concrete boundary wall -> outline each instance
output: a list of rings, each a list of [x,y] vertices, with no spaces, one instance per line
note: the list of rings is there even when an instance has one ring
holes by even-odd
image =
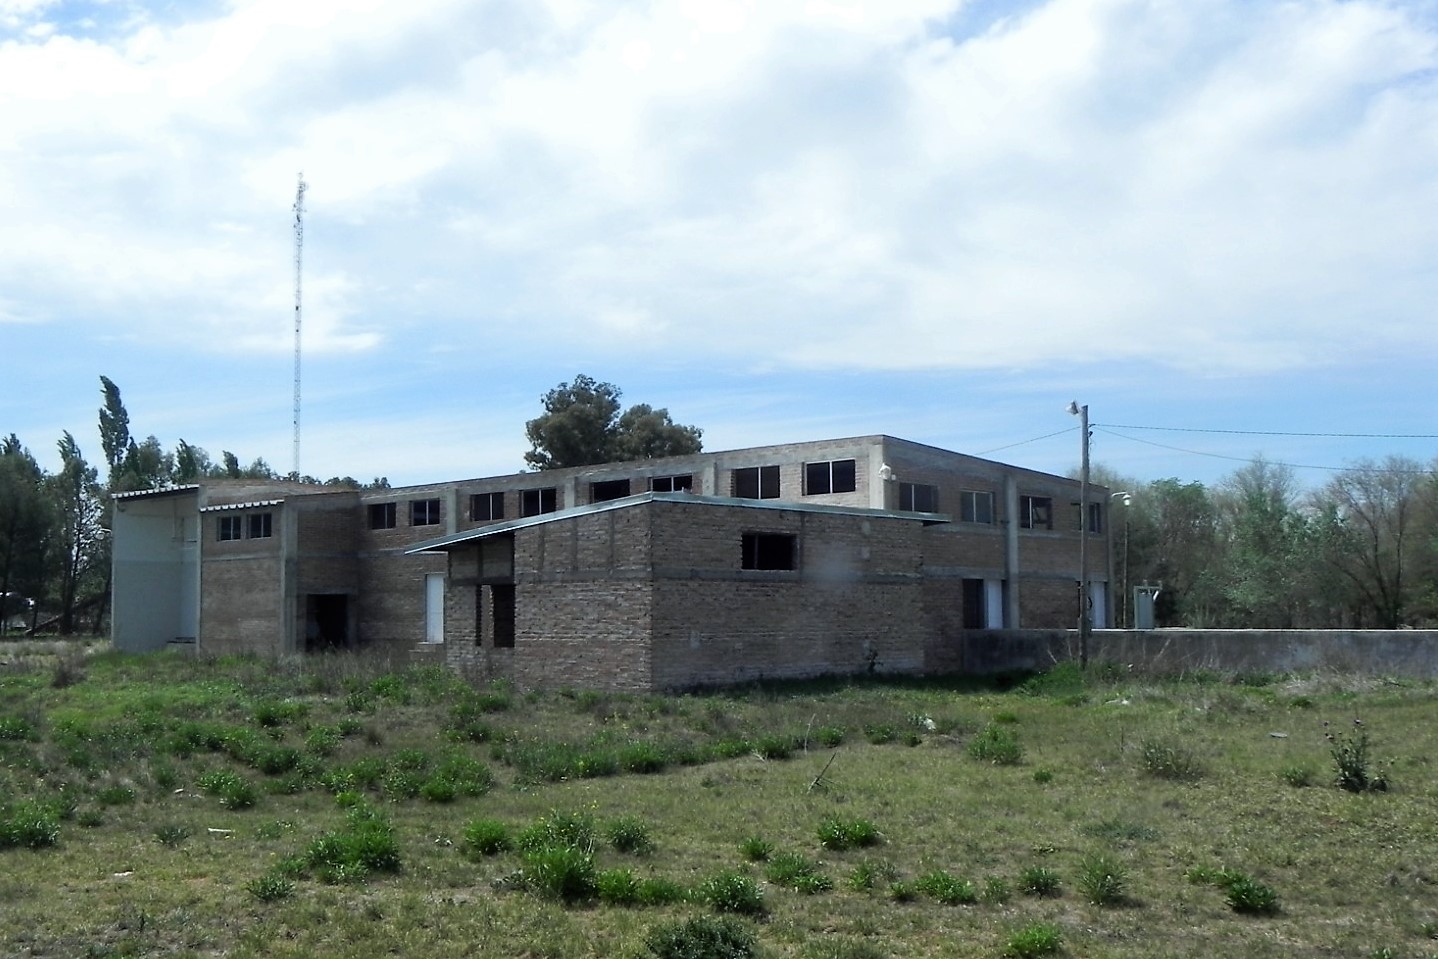
[[[1339,672],[1438,680],[1438,630],[1211,630],[1165,629],[1157,630],[1097,630],[1091,635],[1089,661],[1115,663],[1138,670],[1166,674],[1205,670],[1244,673],[1282,673]],[[1078,633],[1072,630],[967,631],[938,647],[931,647],[927,668],[930,673],[963,673],[981,675],[1049,669],[1058,662],[1078,658]]]

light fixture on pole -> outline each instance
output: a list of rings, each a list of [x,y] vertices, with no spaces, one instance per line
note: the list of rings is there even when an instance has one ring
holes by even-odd
[[[1072,400],[1067,408],[1068,413],[1081,417],[1081,486],[1079,510],[1080,545],[1078,591],[1078,620],[1080,663],[1082,669],[1087,667],[1091,625],[1087,554],[1089,520],[1088,509],[1088,491],[1090,476],[1090,447],[1089,408],[1087,404],[1081,406]]]
[[[1124,508],[1124,529],[1121,598],[1119,628],[1128,628],[1128,594],[1130,589],[1129,582],[1129,541],[1130,519],[1129,510],[1132,504],[1133,494],[1129,491],[1118,491],[1110,494],[1110,500],[1120,498]],[[1111,563],[1111,549],[1109,554]]]

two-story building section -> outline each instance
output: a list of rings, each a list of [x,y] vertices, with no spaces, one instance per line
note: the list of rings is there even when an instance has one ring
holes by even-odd
[[[1077,481],[880,435],[744,449],[389,489],[341,490],[275,481],[220,481],[116,496],[113,638],[118,649],[143,650],[190,642],[203,652],[281,654],[367,648],[437,659],[478,679],[507,677],[524,686],[655,689],[862,671],[923,673],[956,666],[944,651],[961,629],[1077,626],[1081,515],[1088,524],[1087,589],[1095,627],[1109,619],[1106,490],[1093,489],[1083,510]]]

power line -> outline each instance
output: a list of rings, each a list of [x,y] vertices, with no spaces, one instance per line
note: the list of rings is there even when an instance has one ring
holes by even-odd
[[[1093,426],[1094,431],[1100,431],[1112,436],[1155,447],[1187,454],[1243,463],[1257,463],[1256,458],[1226,455],[1183,448],[1126,435],[1098,426]],[[1290,463],[1264,460],[1270,465],[1294,469],[1305,469],[1335,472],[1348,472],[1358,469],[1352,466],[1334,466]],[[1361,467],[1366,472],[1411,475],[1430,475],[1436,471],[1423,469],[1416,470],[1392,469],[1377,467]],[[1193,432],[1240,433],[1245,431],[1210,431],[1197,430]],[[1258,434],[1259,435],[1282,435],[1309,436],[1326,434]],[[1327,434],[1336,436],[1353,434]],[[1150,429],[1163,429],[1146,427]]]
[[[1095,424],[1095,428],[1102,426],[1118,429],[1126,429],[1235,435],[1302,437],[1372,439],[1438,439],[1438,434],[1353,433],[1333,432],[1262,431],[1254,430],[1214,429],[1112,424]]]
[[[1072,432],[1079,427],[1067,427],[1067,428],[1025,440],[978,452],[974,455],[982,456],[1050,438],[1066,433]]]

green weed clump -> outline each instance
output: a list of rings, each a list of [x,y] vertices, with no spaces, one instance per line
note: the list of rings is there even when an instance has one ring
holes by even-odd
[[[775,855],[769,861],[765,871],[766,878],[776,885],[786,887],[805,894],[813,894],[826,891],[832,888],[832,880],[821,872],[817,863],[798,853],[787,852]]]
[[[527,850],[524,854],[522,871],[524,886],[543,897],[567,903],[579,902],[593,898],[597,892],[598,876],[591,849],[577,846],[556,844]]]
[[[1076,885],[1091,904],[1106,907],[1117,906],[1125,902],[1128,877],[1126,866],[1106,854],[1097,854],[1086,857],[1080,864],[1079,875]]]
[[[303,861],[321,881],[331,884],[364,880],[374,873],[397,873],[401,866],[400,850],[391,825],[387,818],[366,804],[360,804],[348,809],[345,827],[326,834],[310,844]]]
[[[725,870],[704,881],[698,889],[699,898],[717,912],[750,915],[764,914],[766,908],[762,891],[751,877],[731,870]]]
[[[262,902],[273,902],[290,897],[296,888],[293,881],[281,871],[273,870],[247,883],[245,887],[247,892],[256,900]]]
[[[156,828],[154,833],[156,840],[163,845],[174,847],[183,843],[190,836],[190,831],[187,827],[177,824],[166,824]]]
[[[814,732],[814,740],[826,748],[835,748],[843,743],[845,736],[845,730],[839,726],[826,725],[817,728]]]
[[[1191,749],[1169,738],[1160,737],[1143,740],[1140,745],[1141,765],[1148,775],[1160,779],[1182,782],[1194,782],[1202,778],[1204,772],[1202,763]]]
[[[971,740],[968,746],[968,754],[974,759],[996,765],[1015,765],[1021,762],[1023,757],[1023,750],[1015,731],[1000,724],[990,723]]]
[[[881,883],[891,883],[899,877],[897,871],[891,863],[884,861],[866,861],[855,864],[845,883],[852,889],[858,891],[871,891]]]
[[[491,856],[508,850],[512,845],[508,828],[504,823],[493,819],[478,819],[467,823],[463,830],[462,849],[469,856]]]
[[[612,848],[617,852],[635,855],[646,855],[653,851],[653,842],[649,834],[649,827],[642,819],[632,816],[624,816],[610,822],[605,826],[605,836]]]
[[[203,792],[218,799],[221,805],[232,810],[241,810],[253,807],[258,802],[259,794],[254,784],[232,772],[224,771],[212,771],[201,776],[197,784]]]
[[[971,881],[955,877],[943,870],[934,870],[918,878],[914,884],[916,890],[944,905],[955,905],[972,904],[978,901],[978,892]]]
[[[874,846],[881,842],[882,838],[877,828],[871,821],[864,819],[845,819],[835,816],[828,816],[818,826],[818,837],[821,845],[830,850],[840,851],[849,849]]]
[[[0,849],[19,847],[37,849],[57,845],[60,833],[60,813],[54,806],[34,801],[26,801],[11,807],[0,807]]]
[[[1272,888],[1237,870],[1197,866],[1187,871],[1186,876],[1191,883],[1212,885],[1224,890],[1226,902],[1233,911],[1246,914],[1272,914],[1279,911],[1278,896]]]
[[[1002,954],[1005,959],[1033,959],[1058,953],[1062,946],[1062,936],[1058,927],[1049,923],[1037,922],[1024,927],[1011,935]]]
[[[588,852],[594,850],[596,830],[593,818],[585,813],[553,811],[548,816],[542,817],[520,832],[516,839],[516,845],[525,852],[556,846],[578,848]]]
[[[753,862],[764,861],[770,857],[774,850],[773,844],[760,836],[749,836],[742,840],[739,845],[740,852],[746,860]]]
[[[723,916],[717,917],[699,916],[680,922],[663,923],[651,930],[644,940],[649,953],[655,959],[749,959],[756,954],[756,938],[746,925],[733,917]]]
[[[1387,790],[1389,785],[1386,774],[1378,770],[1370,752],[1371,747],[1368,732],[1361,719],[1356,718],[1352,721],[1354,728],[1347,733],[1329,730],[1325,735],[1337,773],[1335,784],[1345,790],[1357,793]]]

